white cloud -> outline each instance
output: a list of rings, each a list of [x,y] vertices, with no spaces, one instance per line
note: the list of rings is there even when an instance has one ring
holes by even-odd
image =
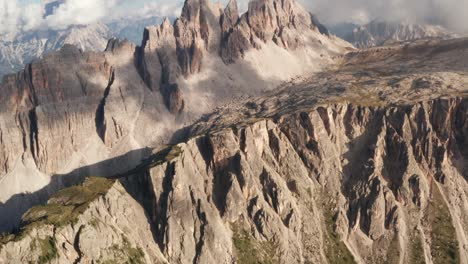
[[[94,23],[98,21],[122,17],[175,16],[179,15],[183,0],[67,0],[55,10],[53,14],[44,18],[44,8],[42,4],[38,4],[39,1],[9,0],[0,0],[0,35],[11,34],[36,29],[63,29],[73,25],[84,25]],[[400,20],[441,24],[454,30],[468,32],[468,0],[296,0],[303,4],[312,12],[327,23],[352,22],[364,23],[375,18],[400,21]],[[238,0],[240,11],[246,11],[249,0]],[[42,3],[51,2],[51,0],[43,0]],[[229,0],[221,0],[226,4]],[[28,5],[20,4],[28,1]]]
[[[43,22],[44,27],[55,29],[64,29],[72,25],[85,25],[90,24],[105,18],[116,4],[115,0],[68,0],[57,8],[56,8],[53,14],[45,18]]]
[[[174,3],[162,4],[155,2],[151,2],[144,5],[144,6],[141,10],[142,15],[147,16],[179,16],[181,12],[182,6],[182,4],[178,3]]]
[[[156,16],[163,17],[167,16],[168,17],[177,17],[180,15],[183,4],[182,2],[172,2],[168,3],[162,2],[164,3],[158,2],[148,2],[150,3],[145,3],[140,7],[133,10],[124,9],[120,9],[120,11],[113,14],[108,19],[117,19],[121,17],[144,18]]]
[[[0,0],[0,34],[14,34],[19,31],[28,30],[33,28],[37,26],[40,22],[42,15],[41,6],[37,4],[32,4],[25,7],[18,4],[18,1],[14,0]]]
[[[20,4],[18,0],[0,0],[0,34],[14,35],[20,32],[37,29],[64,29],[72,25],[85,25],[93,23],[102,19],[115,7],[116,0],[67,0],[57,8],[51,15],[44,17],[45,10],[43,5],[35,3],[24,4]]]
[[[51,29],[58,30],[65,29],[73,25],[86,25],[95,23],[99,21],[107,21],[124,17],[143,18],[154,16],[168,16],[170,17],[179,16],[183,4],[182,0],[113,0],[44,0],[40,1],[10,0],[0,0],[0,35],[14,36],[18,33],[31,30],[44,30]],[[59,1],[63,2],[54,9],[53,12],[45,17],[45,4]]]

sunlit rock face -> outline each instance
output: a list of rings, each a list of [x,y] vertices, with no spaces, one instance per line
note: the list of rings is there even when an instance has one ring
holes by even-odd
[[[239,17],[235,1],[231,2],[226,9],[209,1],[186,1],[180,17],[173,24],[167,19],[160,25],[148,27],[144,32],[141,47],[127,41],[109,40],[104,52],[88,52],[68,44],[60,50],[30,64],[16,74],[6,76],[0,87],[0,203],[0,211],[7,212],[10,217],[0,218],[0,229],[5,230],[17,225],[21,216],[31,205],[43,202],[56,190],[75,183],[87,175],[106,176],[115,174],[138,164],[152,149],[176,139],[173,133],[216,107],[236,98],[243,98],[276,88],[281,83],[322,69],[334,64],[350,45],[343,41],[320,33],[309,15],[294,1],[266,1],[253,2],[249,11]],[[242,47],[240,54],[237,44],[224,45],[233,38],[230,33],[245,23],[249,15],[257,18],[248,45]],[[274,21],[275,25],[263,36],[260,28]],[[282,9],[268,14],[262,11],[264,7],[273,10],[274,5]],[[293,37],[287,40],[278,32],[281,28]],[[222,59],[227,54],[232,60]]]
[[[468,220],[466,156],[464,139],[467,135],[467,99],[455,98],[394,106],[361,106],[348,103],[321,104],[302,110],[292,106],[294,110],[272,120],[253,116],[236,125],[229,125],[229,118],[220,122],[230,126],[205,129],[220,120],[216,115],[192,128],[191,134],[203,134],[152,155],[134,170],[118,176],[118,180],[89,179],[82,186],[66,189],[53,196],[46,206],[33,208],[23,216],[24,226],[22,233],[5,237],[0,257],[12,262],[37,260],[46,252],[53,261],[60,263],[134,259],[149,263],[194,263],[243,262],[250,259],[278,263],[384,263],[391,261],[410,263],[417,261],[463,263],[467,256],[466,224]],[[53,249],[51,255],[42,249],[25,250],[44,241]],[[249,108],[257,102],[249,101],[246,112]]]
[[[468,186],[467,182],[468,90],[467,39],[444,40],[433,40],[353,52],[340,57],[339,65],[291,82],[278,89],[251,98],[239,99],[215,110],[184,130],[183,135],[178,135],[179,143],[153,151],[133,169],[113,175],[110,179],[89,178],[80,185],[65,189],[53,195],[46,205],[31,208],[22,218],[22,231],[1,237],[0,260],[9,263],[34,261],[45,259],[59,263],[79,262],[131,261],[151,263],[248,263],[254,261],[277,263],[461,263],[467,262]],[[108,52],[120,58],[133,46],[116,42],[109,44]],[[108,145],[114,138],[107,132],[95,136]],[[106,83],[116,84],[118,73],[116,66]],[[119,157],[101,163],[109,165],[122,162]],[[110,92],[106,100],[105,110],[111,97]]]

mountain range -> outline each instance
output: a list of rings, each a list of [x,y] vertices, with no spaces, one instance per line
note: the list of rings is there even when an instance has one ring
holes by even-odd
[[[0,88],[0,229],[6,232],[0,238],[0,263],[468,263],[468,96],[468,39],[425,38],[368,49],[360,49],[328,32],[322,24],[295,0],[252,0],[246,13],[240,15],[236,0],[232,0],[225,6],[206,0],[186,0],[179,18],[144,28],[140,46],[126,40],[110,39],[103,51],[85,51],[69,44],[26,65],[21,71],[5,77]]]
[[[420,39],[437,38],[448,39],[457,37],[457,34],[439,25],[420,24],[401,22],[388,21],[379,19],[375,19],[367,24],[361,26],[350,23],[345,23],[332,26],[331,31],[338,36],[348,41],[358,48],[367,48],[388,45],[397,42],[413,41]]]
[[[98,22],[88,25],[72,25],[65,29],[53,29],[49,28],[34,30],[12,34],[3,35],[0,40],[0,80],[4,75],[17,72],[24,67],[24,65],[44,56],[50,52],[57,51],[66,44],[74,45],[84,51],[103,51],[105,48],[109,39],[114,38],[127,39],[136,44],[140,44],[142,40],[142,33],[144,28],[151,25],[160,24],[164,18],[157,16],[151,17],[124,17],[104,22]],[[64,3],[64,1],[50,1],[44,5],[45,12],[44,16],[48,16],[52,14],[57,7]]]

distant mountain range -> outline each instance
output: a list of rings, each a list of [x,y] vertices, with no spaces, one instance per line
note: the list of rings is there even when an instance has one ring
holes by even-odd
[[[358,48],[366,48],[385,45],[397,42],[408,41],[427,38],[435,38],[448,39],[456,37],[458,35],[439,25],[418,24],[399,22],[392,22],[376,19],[367,24],[362,26],[350,23],[344,23],[336,25],[330,27],[330,31],[334,34],[348,41]]]
[[[109,39],[112,38],[126,39],[136,44],[140,44],[142,40],[142,34],[145,27],[159,24],[163,21],[163,17],[155,16],[154,17],[136,18],[124,18],[114,21],[103,23],[99,23],[88,25],[78,25],[72,26],[64,30],[54,30],[50,29],[25,32],[12,36],[2,36],[0,39],[0,78],[6,74],[14,73],[22,69],[24,65],[53,51],[57,51],[66,44],[76,45],[80,49],[84,51],[103,51]],[[54,9],[58,7],[64,1],[60,0],[47,3],[44,5],[45,11],[45,16],[52,14]]]
[[[104,50],[108,38],[113,35],[105,24],[95,24],[88,26],[76,26],[63,30],[57,31],[53,30],[29,32],[18,35],[12,39],[5,38],[0,40],[0,76],[18,71],[25,66],[23,65],[30,62],[34,59],[39,58],[48,53],[59,49],[65,44],[73,44],[83,50]]]

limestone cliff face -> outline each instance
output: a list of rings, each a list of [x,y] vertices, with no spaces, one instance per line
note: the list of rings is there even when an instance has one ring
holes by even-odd
[[[294,49],[305,44],[306,40],[304,33],[310,31],[319,31],[312,22],[312,16],[294,1],[283,1],[269,0],[253,1],[249,3],[248,11],[239,18],[236,0],[231,0],[224,11],[222,29],[225,34],[221,50],[221,56],[225,62],[231,63],[240,58],[251,48],[260,47],[263,42],[272,41],[278,45],[287,48]]]
[[[468,134],[468,101],[459,97],[391,107],[366,107],[349,104],[330,104],[280,117],[275,120],[247,120],[246,124],[210,132],[158,153],[111,185],[110,190],[99,195],[75,221],[58,226],[50,215],[39,219],[36,208],[27,213],[24,219],[38,219],[38,224],[29,226],[21,236],[7,238],[0,251],[0,259],[7,263],[35,260],[45,251],[36,250],[26,254],[15,254],[29,247],[35,240],[48,239],[56,251],[51,258],[52,263],[70,262],[85,263],[134,257],[146,262],[177,263],[248,263],[249,259],[280,263],[467,263],[468,201],[466,138]],[[65,192],[52,199],[49,204],[73,199],[64,199]]]
[[[323,48],[306,47],[301,51],[310,55],[305,57],[298,50],[286,49],[284,45],[277,45],[264,38],[261,47],[251,48],[248,58],[229,64],[224,63],[220,54],[226,36],[223,28],[236,24],[237,13],[234,0],[228,7],[232,11],[226,20],[221,7],[206,0],[187,0],[179,19],[172,25],[167,19],[160,25],[146,28],[141,47],[136,47],[127,41],[110,40],[104,52],[83,52],[68,44],[62,49],[28,65],[24,70],[14,75],[6,76],[0,88],[0,211],[12,217],[0,218],[0,230],[7,230],[16,225],[22,213],[33,204],[45,202],[48,196],[62,187],[75,183],[86,175],[108,176],[136,165],[147,153],[147,149],[168,143],[176,130],[191,123],[201,115],[237,96],[257,95],[266,89],[272,89],[284,81],[302,74],[306,71],[315,71],[334,62],[334,56],[343,53],[348,44],[321,34],[313,28],[307,28],[307,34],[313,39],[320,39],[324,44]],[[268,19],[291,20],[296,11],[288,6],[296,5],[293,0],[284,1],[288,12],[275,13]],[[252,18],[265,15],[258,13],[261,5],[273,6],[274,0],[259,2],[251,12]],[[270,60],[290,61],[293,67],[284,72],[283,65]],[[127,162],[104,162],[120,157]],[[263,25],[255,22],[256,32]],[[264,53],[274,54],[273,58]],[[309,66],[303,67],[302,62]]]

